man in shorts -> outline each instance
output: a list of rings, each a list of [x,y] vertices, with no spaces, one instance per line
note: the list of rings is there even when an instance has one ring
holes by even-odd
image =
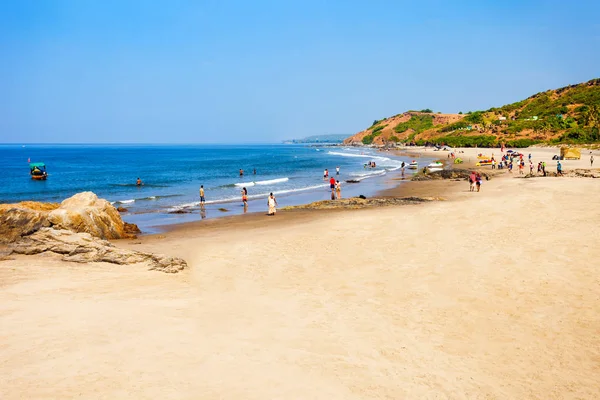
[[[205,203],[205,195],[203,186],[202,184],[199,190],[200,198],[200,203]]]

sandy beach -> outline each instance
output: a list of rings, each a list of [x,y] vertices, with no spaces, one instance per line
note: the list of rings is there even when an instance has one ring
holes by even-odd
[[[483,183],[481,193],[470,193],[467,181],[412,182],[381,195],[441,196],[447,200],[414,205],[337,211],[284,211],[272,218],[259,214],[186,224],[163,234],[115,242],[117,246],[183,257],[191,268],[173,275],[150,271],[145,267],[66,263],[56,256],[19,256],[0,262],[0,350],[1,399],[157,399],[600,399],[600,214],[598,210],[600,185],[597,179],[564,177],[518,179],[503,172]],[[524,149],[555,172],[554,149]],[[499,149],[463,149],[468,168],[478,153],[500,155]],[[587,150],[579,161],[563,161],[564,169],[590,168]]]

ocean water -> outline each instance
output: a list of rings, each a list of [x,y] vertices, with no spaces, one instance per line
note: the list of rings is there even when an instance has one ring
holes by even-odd
[[[153,226],[244,212],[241,201],[241,187],[247,187],[250,203],[247,211],[260,211],[269,193],[273,192],[282,206],[330,198],[329,185],[322,179],[325,167],[335,176],[335,168],[339,165],[343,196],[368,195],[391,185],[387,177],[398,172],[402,161],[407,162],[411,160],[368,149],[337,147],[313,147],[301,145],[245,145],[233,146],[197,145],[0,145],[0,202],[14,202],[26,200],[58,202],[81,191],[93,191],[99,196],[128,209],[124,217],[126,221],[137,223],[146,231],[152,231]],[[29,178],[28,159],[32,162],[45,162],[49,176],[46,181],[35,181]],[[200,184],[205,188],[206,206],[200,214],[199,199]],[[376,161],[377,168],[363,168],[368,161]],[[135,186],[138,176],[144,181],[144,186]],[[344,183],[348,179],[359,180],[358,184]],[[244,169],[244,177],[239,177],[239,169]],[[429,161],[422,159],[422,165]]]

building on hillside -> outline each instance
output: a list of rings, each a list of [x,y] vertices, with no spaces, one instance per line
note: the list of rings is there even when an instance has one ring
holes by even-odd
[[[504,116],[499,116],[498,119],[500,121],[505,121],[508,119]]]

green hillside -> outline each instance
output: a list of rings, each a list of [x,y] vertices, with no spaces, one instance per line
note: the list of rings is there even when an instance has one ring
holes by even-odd
[[[558,144],[563,143],[575,143],[579,144],[600,142],[600,79],[594,79],[587,82],[538,93],[524,100],[500,107],[458,114],[442,114],[424,110],[420,112],[409,112],[377,121],[376,127],[386,127],[376,132],[372,127],[346,139],[345,143],[370,143],[383,144],[391,142],[399,142],[419,144],[436,143],[457,146],[496,146],[502,143],[513,146],[526,146],[538,143]]]

